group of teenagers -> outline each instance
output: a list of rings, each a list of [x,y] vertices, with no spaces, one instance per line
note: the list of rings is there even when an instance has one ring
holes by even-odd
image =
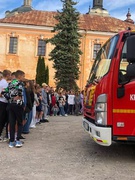
[[[69,91],[61,90],[58,92],[51,87],[49,87],[46,83],[42,83],[42,85],[36,84],[33,80],[29,80],[25,78],[25,73],[21,70],[17,70],[16,72],[12,72],[9,70],[5,70],[2,72],[0,72],[0,142],[9,141],[9,148],[16,147],[22,147],[24,142],[20,139],[24,139],[23,134],[27,134],[30,132],[30,128],[36,128],[36,125],[42,123],[49,122],[48,117],[51,116],[63,116],[65,117],[69,115],[78,115],[83,113],[83,92],[78,92],[74,93],[74,91]]]

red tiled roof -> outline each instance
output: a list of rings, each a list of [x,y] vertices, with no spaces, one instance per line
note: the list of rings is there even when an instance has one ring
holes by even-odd
[[[13,16],[8,17],[3,19],[0,19],[0,23],[3,23],[18,24],[32,25],[39,26],[46,26],[53,27],[57,22],[54,17],[57,13],[57,12],[41,11],[34,10],[32,11],[26,12],[17,14]]]
[[[81,14],[80,16],[79,25],[80,29],[92,31],[107,32],[117,32],[123,30],[124,30],[128,27],[131,27],[131,29],[135,29],[135,25],[131,24],[126,22],[112,17],[106,16],[102,16],[87,14]],[[44,11],[40,11],[34,10],[33,11],[17,14],[17,15],[1,19],[0,18],[0,23],[20,24],[31,25],[39,26],[54,27],[57,22],[54,16],[56,16],[57,12]]]

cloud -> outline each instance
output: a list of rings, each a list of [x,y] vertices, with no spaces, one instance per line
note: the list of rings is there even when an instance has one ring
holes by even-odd
[[[76,0],[74,1],[78,3],[76,6],[78,7],[83,6],[87,4],[91,5],[93,4],[89,1],[91,0]]]
[[[45,0],[42,1],[37,3],[36,4],[36,0],[35,1],[35,2],[32,3],[35,4],[34,8],[38,10],[42,10],[51,11],[61,10],[62,8],[62,2],[59,0],[56,1],[56,0],[47,1]],[[81,9],[83,12],[85,8],[86,10],[87,8],[87,12],[90,4],[90,0],[75,0],[73,1],[78,3],[77,4],[75,7],[78,9]],[[82,10],[82,5],[83,6],[86,6],[84,7],[83,8]],[[88,6],[86,5],[87,3],[88,5]]]
[[[4,12],[1,12],[0,15],[0,19],[3,18],[4,18],[5,14],[5,10]]]
[[[127,9],[135,5],[135,0],[130,0],[126,1],[120,0],[115,0],[107,1],[109,0],[104,0],[104,6],[110,11],[111,11],[123,8],[127,8]]]
[[[5,1],[1,0],[0,1],[0,18],[3,18],[5,16],[5,12],[7,9],[8,11],[8,7],[11,2],[10,0],[3,0]],[[6,9],[6,10],[5,10],[5,9]]]
[[[18,7],[22,5],[22,4],[19,3],[21,2],[14,0],[10,1],[12,0],[0,0],[0,18],[4,18],[5,16],[5,12],[8,10],[13,10],[13,9]]]
[[[21,5],[18,1],[17,3],[16,0],[11,0],[13,1],[9,0],[0,0],[0,10],[4,10],[7,9],[5,10],[12,9],[14,7],[18,7],[18,5],[19,3],[21,7]]]
[[[131,20],[132,18],[135,22],[135,12],[132,10],[135,10],[131,7],[134,7],[135,3],[135,0],[130,0],[122,2],[124,1],[122,0],[117,0],[119,1],[114,0],[108,1],[109,0],[104,0],[104,4],[106,5],[105,8],[109,11],[110,15],[119,19],[124,20],[128,17],[126,17],[128,10],[128,8],[130,8],[130,12],[132,16],[131,15]]]
[[[55,11],[63,9],[62,8],[62,4],[60,0],[59,1],[57,0],[58,1],[54,0],[49,1],[43,0],[45,1],[42,0],[42,1],[35,4],[34,9],[48,11]]]

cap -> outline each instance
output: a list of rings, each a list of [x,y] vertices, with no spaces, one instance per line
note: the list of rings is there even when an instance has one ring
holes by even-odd
[[[42,87],[47,86],[49,86],[45,83],[42,83]]]

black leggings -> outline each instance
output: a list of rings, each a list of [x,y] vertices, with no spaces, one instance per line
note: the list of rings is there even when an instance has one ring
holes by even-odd
[[[7,107],[8,103],[5,103],[0,101],[0,137],[2,133],[4,127],[8,121],[7,111]]]
[[[68,114],[69,114],[73,115],[74,113],[74,105],[69,104],[68,109]]]
[[[15,129],[16,121],[18,126],[17,137],[18,142],[21,136],[22,130],[22,128],[23,114],[24,110],[23,112],[23,106],[18,105],[14,104],[9,104],[9,117],[10,133],[10,142],[14,142],[15,140]]]

